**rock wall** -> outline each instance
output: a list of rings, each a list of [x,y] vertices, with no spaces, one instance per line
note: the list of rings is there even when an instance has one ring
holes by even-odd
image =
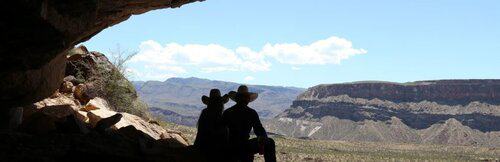
[[[3,108],[10,108],[34,102],[46,97],[56,89],[60,84],[58,76],[64,72],[64,68],[60,68],[60,60],[66,51],[75,45],[90,38],[105,28],[126,20],[132,15],[139,14],[155,9],[179,7],[184,4],[196,1],[197,0],[137,0],[133,1],[119,0],[87,0],[83,1],[73,0],[62,1],[58,0],[17,0],[3,3],[0,8],[0,36],[0,63],[2,67],[0,74],[1,87],[0,92],[0,102]]]
[[[298,97],[289,108],[275,118],[267,123],[269,131],[295,137],[303,137],[316,139],[389,142],[401,142],[460,145],[500,146],[500,136],[497,136],[500,131],[500,80],[442,80],[438,81],[422,81],[402,84],[382,82],[362,82],[341,84],[321,85],[310,88]]]
[[[474,101],[478,101],[491,104],[500,104],[500,80],[440,80],[436,81],[421,81],[401,84],[399,83],[377,82],[364,82],[339,84],[321,85],[310,88],[304,93],[299,96],[298,100],[314,98],[323,98],[331,96],[347,95],[354,98],[376,99],[387,100],[394,102],[413,102],[428,101],[451,105],[459,104],[464,105]]]

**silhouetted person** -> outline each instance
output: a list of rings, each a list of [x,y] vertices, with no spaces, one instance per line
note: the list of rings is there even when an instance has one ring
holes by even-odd
[[[267,134],[261,123],[258,115],[256,111],[246,105],[257,98],[258,94],[249,92],[247,86],[243,85],[239,87],[237,92],[231,91],[228,96],[237,104],[224,111],[223,116],[224,122],[227,126],[229,131],[229,147],[232,161],[239,161],[244,162],[253,161],[255,153],[264,154],[265,162],[272,162],[276,161],[275,150],[275,144],[273,139],[267,137]],[[252,127],[257,138],[249,139]]]
[[[202,96],[202,102],[207,105],[207,108],[203,109],[199,118],[198,123],[198,129],[196,137],[194,144],[201,152],[205,156],[207,161],[225,161],[223,155],[227,145],[227,129],[223,122],[222,115],[224,107],[223,105],[228,102],[229,98],[225,94],[222,98],[219,89],[212,89],[210,92],[210,97]]]

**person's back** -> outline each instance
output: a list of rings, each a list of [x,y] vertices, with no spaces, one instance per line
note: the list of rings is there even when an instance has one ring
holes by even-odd
[[[221,97],[219,89],[212,89],[210,92],[210,97],[204,96],[202,98],[203,103],[207,105],[207,108],[203,109],[200,115],[198,122],[198,130],[194,144],[194,146],[200,150],[202,154],[206,157],[207,161],[223,161],[224,157],[222,155],[226,148],[227,140],[227,129],[224,124],[222,118],[223,106],[228,100],[227,96]]]
[[[229,131],[229,141],[231,157],[232,161],[241,161],[245,162],[249,161],[253,161],[253,156],[257,153],[264,154],[265,161],[270,162],[276,161],[275,152],[275,145],[273,140],[267,137],[267,134],[261,123],[256,111],[247,106],[248,104],[256,99],[258,95],[255,93],[248,92],[248,87],[243,85],[238,88],[238,92],[231,91],[228,96],[237,103],[237,104],[223,112],[223,120]],[[254,132],[258,138],[249,139],[250,135],[249,135],[252,128],[254,129]]]
[[[223,114],[224,122],[229,130],[229,138],[230,142],[235,143],[240,143],[249,139],[249,135],[252,128],[254,128],[254,131],[257,136],[267,136],[265,131],[259,119],[256,111],[250,108],[246,105],[241,104],[237,104],[227,109]]]

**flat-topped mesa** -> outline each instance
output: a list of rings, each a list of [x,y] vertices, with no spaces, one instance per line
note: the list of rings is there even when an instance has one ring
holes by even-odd
[[[465,105],[475,101],[491,104],[498,105],[500,104],[500,79],[491,79],[487,80],[447,80],[421,81],[405,83],[377,82],[359,82],[336,84],[320,85],[310,88],[305,92],[298,96],[297,100],[305,100],[326,98],[332,96],[347,95],[353,98],[376,99],[386,100],[398,103],[403,102],[414,102],[429,101],[449,105]]]

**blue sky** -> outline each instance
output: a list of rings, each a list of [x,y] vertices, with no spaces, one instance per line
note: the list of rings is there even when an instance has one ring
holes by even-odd
[[[257,0],[208,0],[186,5],[180,8],[158,10],[135,16],[126,21],[106,29],[88,41],[83,43],[91,50],[107,54],[119,44],[120,48],[139,52],[128,65],[132,80],[164,80],[169,77],[196,77],[254,84],[308,87],[325,83],[335,83],[366,80],[378,80],[400,82],[437,79],[500,79],[500,1],[471,0],[430,0],[408,1],[395,0],[365,1],[357,0],[347,1],[325,0],[306,1],[282,0],[265,1]]]

